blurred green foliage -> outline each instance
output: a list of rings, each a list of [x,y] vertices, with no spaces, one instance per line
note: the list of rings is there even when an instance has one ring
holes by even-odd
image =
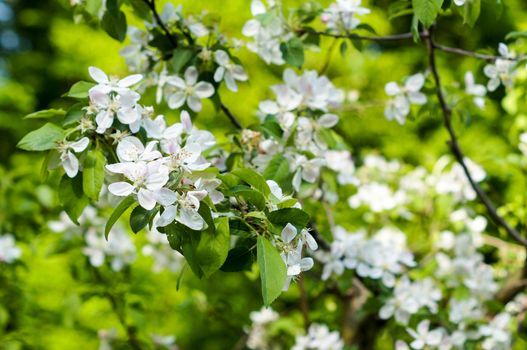
[[[0,48],[0,233],[12,232],[23,243],[24,263],[9,271],[0,266],[0,349],[95,349],[98,345],[97,330],[115,328],[124,334],[107,294],[120,298],[128,320],[146,334],[176,334],[178,344],[185,349],[231,349],[243,335],[243,326],[248,324],[248,312],[261,307],[257,277],[253,273],[237,274],[215,273],[210,280],[199,280],[186,271],[181,289],[176,288],[179,276],[169,273],[151,274],[151,260],[144,258],[135,263],[132,270],[116,273],[105,269],[98,277],[101,283],[92,286],[94,270],[77,252],[62,252],[58,235],[49,231],[45,223],[59,214],[56,195],[50,188],[58,179],[40,180],[40,158],[15,149],[16,141],[41,122],[21,119],[25,115],[42,108],[56,108],[72,102],[60,98],[73,82],[88,79],[87,67],[92,65],[121,76],[126,74],[126,65],[118,53],[122,45],[97,28],[86,24],[74,24],[68,2],[47,0],[14,0],[5,2],[12,10],[12,17],[1,25],[2,31],[12,30],[18,35],[19,45],[12,49]],[[421,46],[369,45],[361,53],[350,45],[342,56],[332,39],[324,38],[321,52],[308,52],[305,68],[319,69],[329,62],[326,73],[338,87],[346,90],[353,100],[346,104],[338,129],[353,150],[355,159],[360,162],[362,153],[373,150],[392,158],[431,167],[440,156],[447,153],[446,137],[439,114],[419,115],[404,126],[386,120],[383,114],[384,85],[387,81],[398,80],[425,67],[425,51]],[[522,76],[513,93],[502,104],[492,101],[484,113],[474,109],[471,115],[456,115],[456,126],[466,153],[485,168],[491,176],[488,185],[496,202],[523,203],[526,187],[523,173],[510,171],[508,155],[516,148],[518,133],[527,130],[527,120],[525,95],[527,76]],[[457,17],[442,18],[438,24],[438,40],[442,43],[467,49],[494,48],[511,30],[527,30],[527,1],[508,0],[501,15],[486,0],[480,18],[473,29],[467,29]],[[225,104],[247,125],[254,121],[258,102],[270,96],[269,86],[281,80],[281,69],[266,65],[255,55],[243,49],[239,56],[249,73],[250,82],[242,86],[237,94],[222,90]],[[186,12],[208,11],[221,19],[221,28],[228,36],[241,37],[240,29],[250,15],[249,0],[211,1],[180,0]],[[441,55],[439,63],[446,85],[462,81],[465,70],[473,70],[477,81],[482,81],[482,63],[477,60]],[[381,34],[406,32],[411,25],[407,16],[388,22],[384,14],[391,0],[368,1],[374,13],[365,21]],[[216,114],[211,103],[206,101],[204,110],[196,117],[198,126],[211,130],[220,138],[231,129],[224,117]],[[318,316],[329,323],[341,316],[330,296],[316,301],[326,313]],[[280,308],[291,311],[298,318],[296,305],[297,289],[293,288],[277,301]],[[175,113],[160,109],[172,122],[178,118]],[[285,6],[296,6],[303,1],[284,0]],[[491,96],[498,102],[504,92],[499,90]],[[519,40],[516,49],[526,48],[524,41]],[[134,237],[137,241],[145,240],[141,233]],[[423,240],[428,233],[421,232]]]

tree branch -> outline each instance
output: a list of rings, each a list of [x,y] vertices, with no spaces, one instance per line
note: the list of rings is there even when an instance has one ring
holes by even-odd
[[[165,35],[170,42],[171,45],[175,48],[179,47],[178,46],[177,42],[163,22],[159,14],[156,9],[155,2],[155,0],[143,0],[144,2],[150,9],[151,10],[155,20],[157,23],[161,28],[165,34]]]
[[[220,108],[229,119],[234,126],[238,129],[243,129],[243,128],[240,122],[236,117],[230,110],[227,106],[220,101]]]
[[[432,27],[428,36],[427,34],[425,41],[428,51],[429,67],[432,73],[436,87],[436,93],[443,116],[444,125],[448,132],[450,137],[448,144],[457,161],[461,166],[471,186],[486,209],[493,222],[499,227],[503,228],[509,236],[522,245],[527,247],[527,240],[521,236],[519,232],[508,224],[497,212],[496,208],[488,196],[474,180],[465,162],[465,157],[461,149],[454,129],[452,123],[452,112],[450,108],[447,104],[442,90],[441,81],[436,64],[435,53],[436,48],[432,36]]]
[[[319,31],[307,28],[303,28],[296,31],[297,34],[302,34],[307,33],[322,36],[336,38],[357,40],[377,42],[386,42],[401,41],[413,39],[413,35],[411,32],[384,36],[367,36],[350,33],[348,34],[337,34]],[[472,57],[489,61],[494,61],[498,59],[514,61],[518,61],[525,58],[525,56],[513,57],[506,57],[479,53],[459,48],[450,47],[448,46],[433,42],[433,48],[444,52],[462,56]],[[426,41],[429,37],[429,33],[425,32],[420,32],[418,36]]]
[[[347,39],[361,40],[365,41],[382,42],[398,41],[412,39],[413,35],[411,32],[391,35],[381,36],[365,36],[352,33],[346,34],[337,34],[319,31],[314,30],[309,28],[302,28],[295,31],[300,35],[307,33],[316,35],[336,38]],[[424,38],[425,33],[421,33],[420,36]]]
[[[512,58],[514,57],[508,57],[492,55],[479,53],[458,48],[450,47],[440,44],[433,42],[434,49],[442,50],[441,51],[458,55],[472,57],[489,61],[494,61],[498,59],[514,61],[517,61],[523,58],[523,56]]]

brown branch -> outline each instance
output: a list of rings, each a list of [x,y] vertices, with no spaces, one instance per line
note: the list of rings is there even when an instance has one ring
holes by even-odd
[[[471,186],[486,209],[493,222],[499,227],[503,228],[509,236],[522,245],[527,247],[527,240],[521,236],[519,232],[508,224],[497,212],[496,208],[490,199],[473,178],[471,173],[468,168],[465,161],[465,157],[460,147],[456,133],[452,124],[452,111],[446,102],[442,89],[440,76],[436,65],[435,50],[436,48],[432,38],[432,27],[425,40],[428,51],[429,67],[432,73],[436,87],[436,93],[443,116],[444,125],[448,132],[450,137],[448,144],[457,161],[461,166]]]

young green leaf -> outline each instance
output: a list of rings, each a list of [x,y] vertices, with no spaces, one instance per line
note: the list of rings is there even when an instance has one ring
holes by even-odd
[[[257,258],[260,271],[260,275],[263,301],[266,306],[268,306],[281,294],[287,275],[287,271],[286,266],[276,248],[265,238],[261,236],[258,236],[257,243]]]
[[[464,23],[468,24],[471,27],[473,27],[479,17],[481,9],[481,0],[468,0],[465,2],[463,15],[464,21]]]
[[[114,210],[107,222],[105,228],[105,236],[107,240],[110,231],[113,226],[122,215],[130,206],[136,202],[136,201],[132,196],[128,196],[122,200]]]
[[[426,27],[430,27],[434,22],[442,6],[443,0],[412,0],[412,4],[415,14],[421,23]]]
[[[217,222],[216,226],[214,230],[210,229],[201,232],[201,237],[196,249],[196,258],[198,259],[199,265],[205,276],[208,277],[218,270],[224,263],[228,254],[230,246],[230,239],[228,218],[223,217],[216,220]]]
[[[260,192],[267,197],[270,193],[270,189],[264,178],[259,174],[253,170],[248,168],[239,168],[232,171],[231,173],[239,177],[243,181],[248,184],[253,188]]]
[[[244,198],[244,200],[253,205],[260,210],[264,210],[266,202],[265,198],[260,192],[250,188],[250,187],[242,185],[238,185],[230,189],[230,193],[235,196]]]
[[[105,175],[104,167],[106,163],[106,159],[104,155],[99,149],[94,149],[88,152],[86,159],[84,163],[83,178],[83,189],[85,194],[92,200],[97,201],[104,181],[104,173]]]
[[[172,67],[175,74],[178,74],[181,70],[190,60],[194,55],[193,51],[188,49],[176,49],[172,58],[170,61]]]
[[[58,141],[64,140],[65,133],[63,129],[56,125],[51,123],[48,123],[40,128],[29,133],[21,139],[17,145],[18,148],[29,151],[43,151],[53,149],[56,147]]]
[[[70,97],[78,99],[83,99],[88,97],[89,93],[89,90],[96,84],[89,82],[83,81],[79,81],[73,85],[67,93],[62,96],[65,97]]]
[[[299,228],[303,228],[307,226],[309,222],[310,217],[306,212],[300,209],[296,208],[285,208],[269,212],[268,217],[269,221],[274,224],[282,227],[290,223],[295,226]]]
[[[302,39],[294,38],[285,43],[280,44],[280,49],[282,53],[282,56],[285,61],[293,66],[300,68],[304,62],[304,49]]]
[[[27,115],[22,119],[48,119],[59,116],[63,116],[67,113],[62,109],[47,109],[49,110],[44,110],[38,111]]]

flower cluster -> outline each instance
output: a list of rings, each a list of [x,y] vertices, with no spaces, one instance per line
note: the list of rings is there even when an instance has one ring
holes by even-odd
[[[313,267],[314,263],[313,259],[309,257],[302,258],[302,251],[304,246],[307,246],[311,251],[315,251],[319,247],[315,240],[308,231],[309,230],[303,229],[299,234],[296,227],[288,223],[284,228],[281,233],[280,241],[278,245],[281,252],[281,256],[287,268],[287,278],[283,289],[287,290],[292,279],[298,276],[301,272],[309,270]]]
[[[245,23],[242,32],[245,36],[253,38],[253,41],[247,44],[248,49],[256,53],[268,64],[272,64],[281,65],[285,63],[280,48],[280,44],[286,41],[293,36],[285,28],[280,7],[274,0],[267,0],[268,5],[267,8],[261,0],[252,0],[251,5],[251,12],[254,17]]]
[[[391,120],[395,119],[399,124],[404,124],[409,113],[412,104],[418,105],[422,105],[426,103],[427,99],[426,95],[419,91],[423,88],[425,81],[425,75],[418,73],[407,78],[403,86],[401,86],[395,82],[390,82],[385,85],[385,90],[386,94],[392,97],[387,104],[384,113],[387,119]]]
[[[331,4],[328,9],[325,10],[321,16],[321,20],[325,23],[329,31],[340,33],[344,32],[345,33],[356,28],[362,22],[355,16],[368,14],[371,13],[369,9],[361,6],[362,0],[337,0],[336,2]]]
[[[326,325],[313,323],[308,330],[308,334],[296,336],[294,346],[290,349],[295,350],[308,350],[312,349],[323,350],[340,350],[344,348],[344,343],[342,340],[338,331],[330,331]]]
[[[250,319],[252,323],[251,327],[247,330],[248,334],[247,346],[252,349],[267,349],[270,341],[270,336],[268,333],[268,328],[271,323],[279,319],[279,315],[272,309],[263,307],[260,311],[254,311],[250,313]]]
[[[493,91],[497,89],[501,84],[506,87],[511,87],[513,84],[513,79],[515,75],[516,62],[513,60],[515,57],[515,53],[510,51],[506,44],[500,42],[498,49],[501,58],[496,59],[494,63],[488,64],[485,66],[483,71],[485,75],[489,78],[487,85],[488,91]]]
[[[247,137],[245,142],[248,147],[254,148],[256,152],[248,162],[258,169],[264,170],[276,156],[284,157],[288,161],[289,171],[293,175],[291,184],[294,190],[298,192],[303,181],[313,184],[319,179],[321,168],[328,165],[325,157],[328,146],[326,140],[329,130],[338,123],[338,117],[328,111],[339,106],[343,100],[343,92],[335,87],[326,76],[320,76],[314,71],[307,71],[300,76],[290,69],[285,69],[283,76],[284,84],[274,85],[272,89],[276,96],[276,100],[265,100],[260,103],[259,108],[263,124],[276,125],[279,129],[279,133],[270,134],[250,131],[246,131]],[[343,162],[341,170],[338,165],[332,164],[337,170],[344,173],[342,177],[348,179],[353,174],[353,166]],[[343,152],[332,154],[334,158],[347,157],[350,153]]]
[[[365,232],[350,233],[341,227],[336,227],[333,231],[334,240],[331,244],[331,248],[330,252],[324,253],[319,253],[318,257],[324,264],[322,279],[326,280],[333,274],[341,275],[345,269],[355,270],[358,276],[382,281],[383,284],[388,287],[393,287],[396,281],[396,277],[405,271],[406,268],[414,266],[415,264],[412,254],[406,249],[406,236],[401,232],[395,229],[389,228],[384,228],[378,232],[370,239],[367,237]]]

